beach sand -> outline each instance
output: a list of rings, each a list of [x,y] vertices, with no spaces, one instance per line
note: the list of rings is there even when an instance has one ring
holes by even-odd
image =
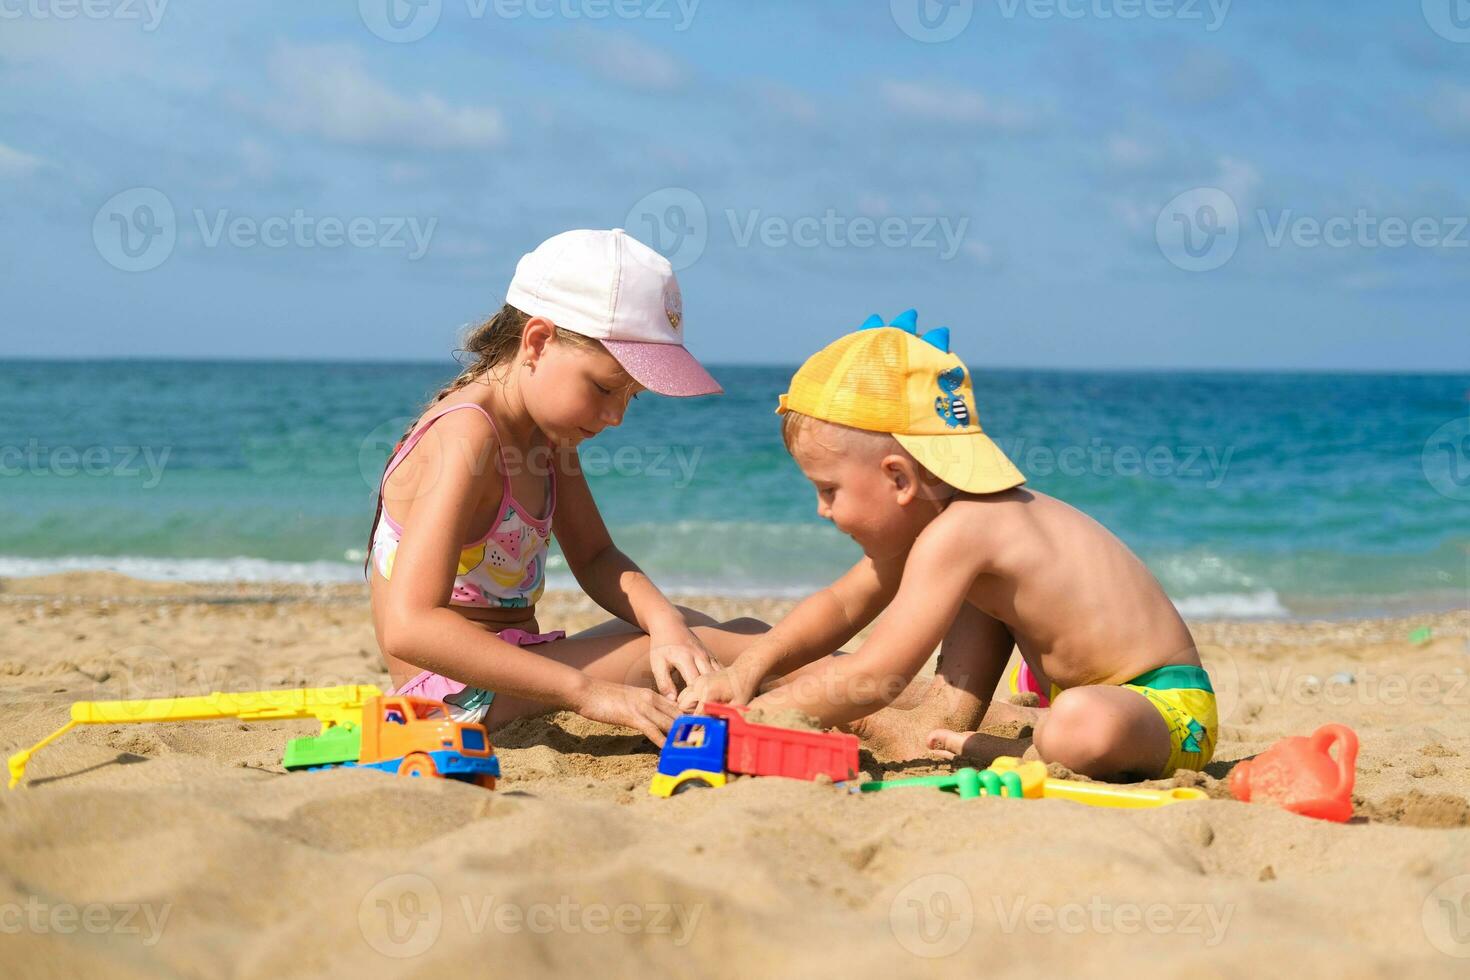
[[[1175,778],[1221,796],[1231,764],[1330,720],[1352,725],[1361,737],[1355,821],[1338,826],[1223,798],[1144,811],[1099,810],[1059,801],[963,800],[927,789],[852,796],[833,786],[745,777],[722,789],[657,800],[646,793],[657,757],[646,740],[565,714],[510,725],[496,736],[505,775],[497,792],[437,780],[407,782],[367,770],[285,774],[279,764],[286,737],[313,732],[312,722],[87,726],[37,754],[24,789],[0,796],[0,923],[6,976],[270,976],[352,972],[364,976],[492,975],[709,976],[1144,975],[1459,976],[1470,967],[1470,614],[1321,623],[1192,623],[1226,718],[1209,773]],[[7,755],[59,727],[72,700],[195,695],[216,691],[373,682],[386,688],[361,588],[182,585],[91,574],[0,581],[0,746]],[[540,622],[574,631],[604,618],[585,598],[549,594]],[[780,617],[785,601],[689,599],[716,616]],[[947,762],[865,758],[872,775],[946,772]]]

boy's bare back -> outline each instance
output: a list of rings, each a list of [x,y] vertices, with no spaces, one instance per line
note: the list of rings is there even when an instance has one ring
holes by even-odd
[[[1194,643],[1182,618],[1153,575],[1125,545],[1098,522],[1060,500],[1022,487],[994,495],[957,497],[925,530],[911,555],[925,555],[919,543],[931,535],[957,539],[986,556],[983,571],[975,577],[966,594],[968,602],[1009,629],[1022,655],[1044,679],[1065,688],[1091,684],[1120,684],[1148,670],[1170,664],[1200,664]]]

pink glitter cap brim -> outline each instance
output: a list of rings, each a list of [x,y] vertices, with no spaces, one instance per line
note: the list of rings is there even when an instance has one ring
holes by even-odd
[[[602,339],[601,343],[635,380],[649,390],[658,394],[673,397],[689,397],[723,393],[723,388],[687,350],[681,345]]]

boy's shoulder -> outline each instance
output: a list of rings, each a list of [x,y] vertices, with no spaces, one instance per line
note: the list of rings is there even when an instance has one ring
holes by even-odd
[[[983,495],[960,494],[918,535],[906,563],[941,563],[948,567],[960,567],[978,573],[996,571],[1004,567],[1006,555],[1024,541],[1025,512],[1035,498],[1028,491],[1008,491],[999,494]]]

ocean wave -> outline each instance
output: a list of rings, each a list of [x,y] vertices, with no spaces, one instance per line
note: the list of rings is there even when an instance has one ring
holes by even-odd
[[[1245,593],[1212,593],[1174,598],[1175,604],[1181,615],[1192,618],[1254,619],[1285,618],[1291,615],[1275,591],[1266,589],[1260,591]]]
[[[74,556],[39,558],[0,556],[0,577],[28,577],[82,571],[110,571],[141,579],[154,581],[331,584],[363,581],[361,565],[334,561],[291,562],[244,557],[221,559],[201,559],[128,556]]]

